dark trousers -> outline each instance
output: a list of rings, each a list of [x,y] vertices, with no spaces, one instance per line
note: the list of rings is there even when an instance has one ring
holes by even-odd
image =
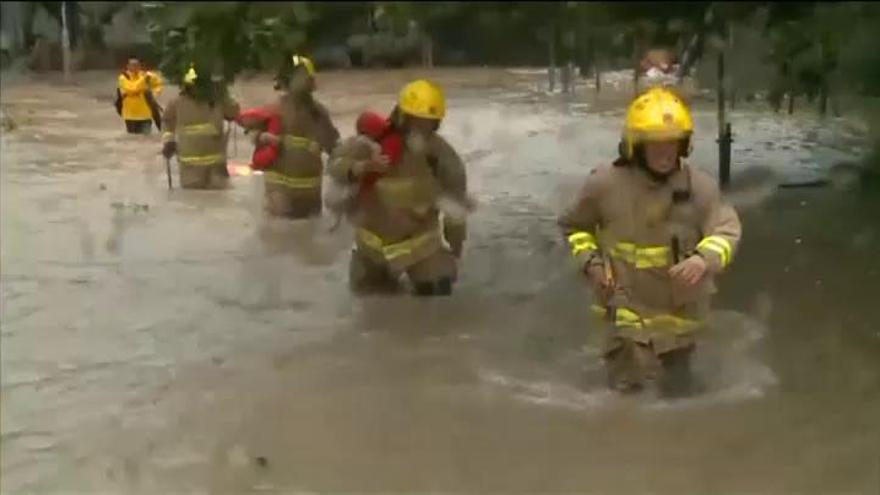
[[[151,120],[125,120],[126,129],[129,134],[148,134],[151,132],[152,122]]]

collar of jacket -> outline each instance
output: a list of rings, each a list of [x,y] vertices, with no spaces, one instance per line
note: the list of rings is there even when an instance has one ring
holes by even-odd
[[[668,188],[675,190],[689,190],[688,177],[688,165],[682,158],[679,168],[673,172],[661,178],[656,174],[651,172],[645,167],[638,165],[631,167],[632,173],[637,176],[640,182],[650,189]]]

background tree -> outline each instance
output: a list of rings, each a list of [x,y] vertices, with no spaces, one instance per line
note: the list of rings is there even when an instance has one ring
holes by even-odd
[[[179,83],[192,63],[203,72],[221,75],[229,83],[244,70],[271,70],[279,66],[285,55],[302,49],[306,40],[306,27],[311,19],[308,6],[301,2],[153,2],[144,4],[148,19],[148,30],[154,44],[161,50],[160,70],[171,80]]]

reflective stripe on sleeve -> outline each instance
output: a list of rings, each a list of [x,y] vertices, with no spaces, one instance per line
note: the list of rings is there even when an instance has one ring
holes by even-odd
[[[579,231],[573,233],[568,236],[568,242],[571,248],[572,256],[579,256],[581,253],[594,251],[598,249],[598,245],[596,243],[595,238],[591,233],[584,231]]]
[[[726,267],[730,263],[732,255],[732,246],[728,240],[720,236],[709,236],[705,238],[698,244],[697,249],[705,249],[713,252],[719,255],[723,267]]]

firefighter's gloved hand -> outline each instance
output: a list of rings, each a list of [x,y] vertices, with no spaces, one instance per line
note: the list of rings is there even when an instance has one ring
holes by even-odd
[[[691,286],[695,285],[701,281],[705,275],[708,269],[707,263],[703,257],[699,255],[693,255],[670,268],[669,273],[674,280],[686,286]]]
[[[389,156],[381,152],[375,152],[371,158],[371,164],[374,169],[376,169],[372,171],[383,173],[389,168],[391,162]]]
[[[260,132],[257,139],[260,144],[275,145],[280,145],[281,141],[279,136],[268,132]]]
[[[606,275],[605,270],[602,264],[594,263],[589,263],[584,268],[584,272],[590,282],[595,295],[604,301],[610,296],[610,292],[614,289],[613,285]]]
[[[162,154],[166,159],[170,159],[174,155],[177,153],[177,144],[174,140],[163,143]]]
[[[352,172],[356,177],[360,177],[368,173],[383,173],[387,171],[391,162],[386,155],[379,155],[367,160],[362,160],[355,163],[352,168]]]
[[[256,147],[259,146],[259,136],[262,131],[252,129],[248,129],[246,126],[245,136],[249,143]]]

